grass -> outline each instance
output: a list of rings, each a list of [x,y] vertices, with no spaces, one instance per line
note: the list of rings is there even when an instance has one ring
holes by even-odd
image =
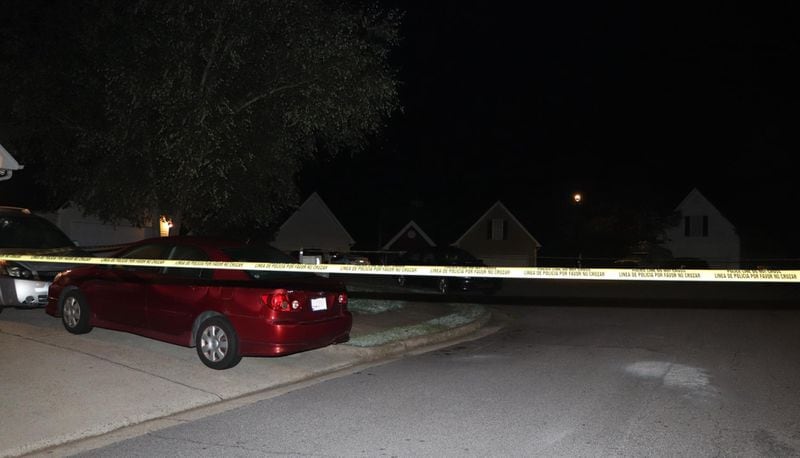
[[[418,324],[393,328],[367,335],[355,337],[350,340],[347,344],[359,347],[369,347],[383,345],[394,341],[431,334],[436,333],[468,324],[476,320],[485,313],[484,307],[476,304],[459,304],[456,312]]]
[[[349,299],[347,306],[350,311],[354,313],[368,315],[377,314],[395,310],[399,310],[405,307],[406,301],[395,301],[366,299]]]

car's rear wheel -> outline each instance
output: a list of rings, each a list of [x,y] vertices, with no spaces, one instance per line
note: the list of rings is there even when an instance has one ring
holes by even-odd
[[[233,327],[224,317],[218,316],[214,316],[203,321],[198,328],[195,338],[196,349],[199,357],[204,364],[210,368],[218,370],[227,369],[233,367],[240,362],[239,346],[238,337]]]
[[[444,278],[439,279],[438,287],[439,291],[443,294],[447,294],[447,293],[449,289],[449,283],[448,279]]]
[[[68,291],[62,296],[61,309],[62,323],[67,331],[74,334],[82,334],[87,333],[93,329],[89,323],[90,315],[90,309],[85,297],[78,289]]]

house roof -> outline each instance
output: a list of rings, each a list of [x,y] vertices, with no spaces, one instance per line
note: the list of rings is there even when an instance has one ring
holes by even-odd
[[[413,229],[430,245],[434,247],[438,245],[420,228],[414,220],[411,220],[402,228],[397,232],[395,236],[388,241],[382,248],[383,250],[387,250],[401,237],[406,234],[409,229]]]
[[[508,208],[514,210],[513,216],[540,238],[544,256],[560,256],[564,250],[566,234],[564,229],[570,218],[572,207],[569,200],[570,185],[556,186],[550,191],[517,189],[512,185],[477,189],[467,188],[457,201],[447,195],[396,195],[389,193],[382,199],[361,196],[363,189],[353,193],[331,192],[330,207],[352,231],[358,248],[368,250],[381,249],[398,231],[412,220],[438,245],[449,245],[458,239],[485,214],[487,209],[499,200]],[[744,181],[724,176],[715,176],[703,181],[696,181],[694,176],[678,176],[672,182],[650,183],[646,186],[600,185],[578,186],[585,192],[587,208],[610,202],[626,203],[631,194],[654,209],[667,214],[695,187],[736,227],[744,243],[754,246],[768,245],[769,251],[781,254],[800,252],[800,238],[795,237],[792,222],[798,218],[792,208],[793,194],[780,191],[789,185],[778,181],[774,187],[756,190],[743,185]]]
[[[280,227],[276,241],[280,238],[280,235],[286,227],[291,225],[306,212],[311,211],[320,211],[340,232],[346,238],[349,245],[353,245],[355,241],[348,231],[327,205],[318,193],[314,191]]]
[[[22,169],[25,166],[20,165],[12,155],[0,144],[0,181],[5,181],[10,179],[13,175],[13,171]]]
[[[454,244],[458,245],[464,238],[468,234],[496,208],[498,208],[505,213],[523,230],[525,235],[535,242],[536,247],[541,247],[541,245],[538,241],[527,229],[499,199],[485,212],[480,217],[476,219],[474,223],[459,237]]]
[[[23,168],[9,152],[0,144],[0,169],[9,170],[19,170]]]
[[[705,201],[711,206],[715,208],[725,220],[735,228],[735,226],[720,208],[718,207],[709,199],[699,191],[699,189],[695,187],[686,195],[676,207],[675,209],[679,210],[687,204],[692,198],[699,197]]]

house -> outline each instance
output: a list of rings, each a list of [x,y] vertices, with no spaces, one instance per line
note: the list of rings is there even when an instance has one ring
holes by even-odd
[[[12,155],[0,144],[0,181],[4,181],[9,179],[13,176],[13,171],[17,170],[21,170],[25,166],[20,165]]]
[[[72,240],[82,247],[88,247],[116,245],[134,242],[147,238],[159,236],[159,224],[156,222],[140,227],[128,222],[121,222],[114,224],[105,222],[96,217],[84,214],[83,210],[78,205],[66,204],[54,212],[41,215],[55,224]]]
[[[537,257],[541,244],[530,233],[525,227],[501,202],[497,200],[453,245],[470,252],[490,266],[535,266],[537,262]]]
[[[696,258],[705,260],[711,268],[739,268],[741,256],[741,241],[737,230],[734,226],[698,189],[694,187],[675,209],[681,214],[680,224],[666,230],[667,241],[662,245],[671,251],[674,258]]]
[[[413,219],[401,229],[381,248],[386,251],[407,251],[411,249],[430,247],[435,247],[436,245],[433,241],[420,227]]]
[[[301,205],[280,227],[273,242],[275,247],[285,252],[301,251],[309,249],[326,253],[339,252],[348,252],[355,241],[319,195],[316,191],[308,197]]]

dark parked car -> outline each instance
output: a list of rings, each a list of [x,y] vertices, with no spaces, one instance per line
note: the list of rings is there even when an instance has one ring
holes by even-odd
[[[46,310],[48,314],[61,317],[66,330],[76,334],[89,332],[93,326],[125,331],[184,346],[195,346],[200,360],[212,369],[224,369],[235,366],[243,356],[279,356],[348,341],[353,318],[347,307],[347,291],[340,283],[310,273],[277,272],[149,266],[102,265],[76,268],[58,275],[51,286]],[[297,262],[276,249],[264,246],[252,246],[237,242],[194,237],[168,237],[140,241],[117,254],[119,258],[210,261]]]
[[[439,266],[459,266],[486,267],[485,263],[466,251],[457,247],[449,246],[447,247],[434,247],[410,250],[396,260],[396,265]],[[408,276],[400,276],[397,281],[401,286],[412,285],[435,288],[440,292],[445,294],[451,291],[480,291],[486,293],[493,293],[501,288],[501,279],[497,278],[465,277]]]
[[[50,283],[58,272],[68,269],[68,265],[46,262],[33,262],[7,261],[2,259],[2,254],[85,256],[89,254],[80,251],[70,239],[56,226],[49,221],[33,214],[28,209],[11,207],[0,207],[0,312],[4,306],[13,307],[44,307],[47,302],[47,294]]]
[[[708,263],[704,260],[699,258],[691,257],[679,257],[673,259],[671,263],[670,267],[676,269],[708,269],[709,267]]]

